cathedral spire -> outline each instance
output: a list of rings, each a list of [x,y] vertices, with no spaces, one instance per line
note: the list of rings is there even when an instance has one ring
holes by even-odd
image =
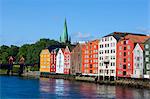
[[[68,40],[68,35],[67,24],[66,19],[65,17],[64,30],[63,28],[63,33],[60,38],[61,38],[60,41],[61,42],[66,43],[70,40]]]

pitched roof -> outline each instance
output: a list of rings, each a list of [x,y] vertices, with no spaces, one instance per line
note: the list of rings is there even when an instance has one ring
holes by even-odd
[[[61,49],[64,55],[65,49],[66,48],[61,48]]]
[[[148,38],[149,40],[150,36],[144,36],[138,35],[134,35],[128,34],[130,35],[125,36],[125,39],[129,39],[134,43],[144,43]]]
[[[115,32],[111,33],[103,37],[112,36],[118,41],[122,38],[120,37],[124,37],[128,35],[134,35],[143,36],[147,36],[145,34],[135,33],[122,32]]]
[[[60,48],[56,48],[54,49],[50,52],[55,51],[57,54],[59,50],[59,49]]]
[[[57,48],[65,48],[67,46],[63,45],[52,45],[47,48],[50,52],[53,50]]]
[[[70,45],[72,46],[68,46],[68,47],[70,51],[70,52],[74,49],[76,45]]]
[[[139,44],[142,50],[144,50],[144,44]]]
[[[150,42],[150,38],[148,38],[144,43]]]

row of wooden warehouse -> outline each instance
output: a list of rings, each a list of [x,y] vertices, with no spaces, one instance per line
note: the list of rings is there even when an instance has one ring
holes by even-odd
[[[146,78],[150,79],[150,36],[142,34],[128,33],[118,32],[114,32],[112,33],[107,35],[101,38],[94,40],[86,42],[80,42],[78,43],[74,46],[70,48],[67,46],[51,46],[47,49],[43,49],[40,54],[40,72],[49,73],[56,74],[54,73],[63,74],[71,74],[75,75],[79,74],[81,75],[96,76],[100,78],[98,79],[104,80],[109,79],[114,80],[119,77],[120,78]]]

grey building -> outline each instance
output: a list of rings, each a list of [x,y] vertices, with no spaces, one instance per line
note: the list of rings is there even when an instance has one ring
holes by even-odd
[[[82,49],[82,44],[79,44],[79,42],[73,50],[72,49],[71,56],[71,67],[70,68],[71,74],[75,75],[80,73],[81,75],[82,71],[82,66],[81,68],[82,64],[82,52],[81,47]]]

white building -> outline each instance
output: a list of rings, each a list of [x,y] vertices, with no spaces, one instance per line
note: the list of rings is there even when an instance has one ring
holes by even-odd
[[[143,58],[143,51],[144,45],[140,44],[137,43],[133,51],[133,76],[131,77],[136,78],[143,78],[143,68],[144,70],[143,63],[144,63]]]
[[[115,37],[110,35],[111,36],[106,36],[100,39],[99,44],[99,53],[98,57],[99,55],[98,64],[98,68],[99,66],[98,70],[100,79],[104,79],[102,80],[107,79],[107,80],[110,79],[115,79],[116,77],[116,55],[117,41]]]
[[[63,74],[64,72],[64,49],[63,48],[59,48],[59,50],[56,57],[56,73],[58,73]]]

